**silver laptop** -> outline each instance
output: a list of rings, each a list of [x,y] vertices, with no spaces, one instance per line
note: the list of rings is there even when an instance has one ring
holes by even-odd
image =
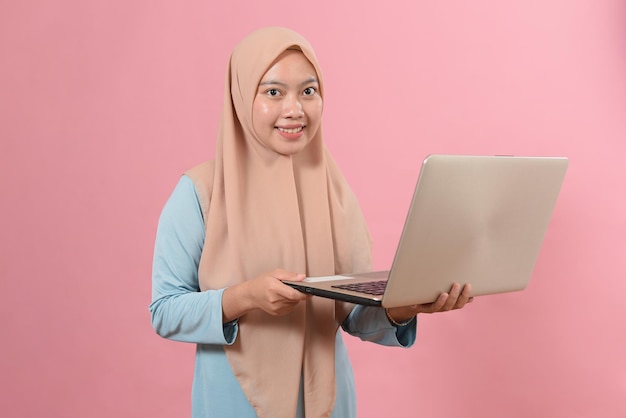
[[[302,282],[284,281],[289,285],[306,293],[365,305],[393,307],[434,302],[442,292],[447,292],[453,283],[471,283],[473,296],[519,291],[527,287],[558,197],[568,164],[567,157],[477,156],[457,155],[430,155],[424,160],[394,259],[390,270],[307,278]]]

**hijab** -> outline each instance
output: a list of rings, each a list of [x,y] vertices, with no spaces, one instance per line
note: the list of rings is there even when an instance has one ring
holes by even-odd
[[[322,141],[322,127],[303,150],[292,156],[281,155],[266,147],[255,132],[252,123],[253,104],[261,78],[286,49],[299,49],[316,70],[322,97],[324,93],[322,75],[312,47],[302,36],[286,28],[272,27],[255,31],[242,40],[232,52],[226,77],[222,115],[217,139],[213,178],[205,221],[206,235],[199,267],[200,290],[220,289],[246,281],[278,268],[310,276],[327,275],[369,269],[371,262],[371,240],[362,214],[355,197]],[[231,368],[258,417],[293,418],[296,412],[299,386],[303,384],[305,415],[315,417],[330,417],[335,401],[335,338],[338,327],[353,306],[314,296],[302,302],[290,313],[282,316],[271,316],[260,310],[252,311],[238,319],[238,334],[234,344],[223,346]]]

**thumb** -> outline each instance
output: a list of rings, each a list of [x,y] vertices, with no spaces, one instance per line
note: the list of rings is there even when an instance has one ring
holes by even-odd
[[[271,273],[270,276],[282,281],[286,280],[291,281],[301,281],[305,279],[305,274],[301,274],[290,272],[283,270],[276,270]]]
[[[294,281],[303,281],[306,277],[306,275],[304,274],[296,274],[294,277],[290,278],[289,279],[289,280]]]

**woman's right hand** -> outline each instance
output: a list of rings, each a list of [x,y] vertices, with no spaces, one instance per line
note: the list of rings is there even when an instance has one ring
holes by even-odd
[[[281,268],[261,275],[254,279],[230,287],[224,290],[222,298],[223,321],[229,322],[242,316],[254,309],[260,309],[269,314],[275,316],[283,315],[290,312],[302,301],[308,299],[307,295],[283,283],[282,280],[299,281],[304,279],[306,275],[289,272]]]

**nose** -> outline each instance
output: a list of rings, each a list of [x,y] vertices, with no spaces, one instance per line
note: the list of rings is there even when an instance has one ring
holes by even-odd
[[[304,116],[303,107],[299,97],[295,95],[289,95],[284,102],[283,112],[283,116],[289,118],[298,118]]]

